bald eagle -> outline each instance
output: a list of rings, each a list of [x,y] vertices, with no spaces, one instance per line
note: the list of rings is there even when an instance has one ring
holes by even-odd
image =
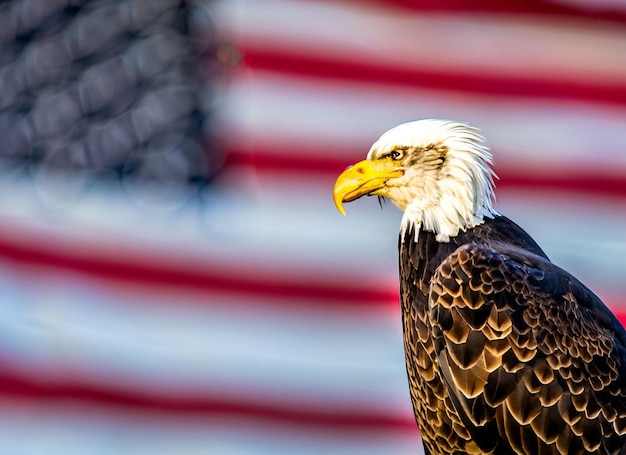
[[[535,241],[521,228],[494,209],[494,173],[491,168],[492,156],[478,130],[466,124],[440,120],[422,120],[399,125],[383,134],[372,146],[366,159],[351,166],[338,177],[334,189],[334,201],[339,211],[345,215],[343,204],[369,194],[391,199],[403,212],[399,240],[400,289],[405,355],[411,399],[426,454],[626,454],[626,331],[602,301],[570,273],[553,264]]]

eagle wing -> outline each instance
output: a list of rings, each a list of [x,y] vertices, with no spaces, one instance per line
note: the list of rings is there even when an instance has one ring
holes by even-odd
[[[506,245],[490,247],[463,245],[441,263],[432,279],[429,300],[433,339],[441,376],[457,413],[481,450],[496,453],[582,453],[586,451],[601,453],[621,453],[626,444],[626,333],[617,319],[596,296],[575,278],[546,259]]]

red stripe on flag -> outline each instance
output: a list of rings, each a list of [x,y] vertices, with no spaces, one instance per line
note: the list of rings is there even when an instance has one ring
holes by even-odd
[[[76,401],[101,407],[111,407],[129,411],[160,412],[172,415],[207,416],[227,416],[251,419],[257,419],[266,423],[276,423],[341,431],[348,430],[385,430],[418,431],[413,419],[394,415],[385,415],[378,410],[324,409],[312,409],[301,403],[286,403],[274,400],[270,403],[248,401],[242,402],[225,399],[222,394],[209,397],[192,396],[188,397],[171,397],[162,393],[152,394],[83,383],[70,379],[54,382],[37,375],[24,375],[2,371],[0,375],[0,395],[13,401],[17,399],[29,401],[39,405],[52,402]]]
[[[68,271],[100,279],[132,284],[204,293],[210,296],[218,292],[248,296],[290,300],[292,305],[327,305],[334,307],[341,305],[366,305],[383,306],[396,305],[398,301],[396,286],[387,289],[362,282],[355,286],[341,284],[339,278],[326,275],[316,275],[305,270],[298,272],[273,265],[267,269],[252,268],[243,262],[234,266],[227,263],[176,256],[166,253],[151,253],[110,248],[102,246],[92,248],[69,241],[58,240],[52,242],[37,238],[36,234],[13,233],[5,226],[0,228],[0,258],[25,266],[41,267],[58,271]]]
[[[388,64],[381,65],[363,60],[355,60],[347,61],[295,49],[264,47],[262,43],[245,42],[241,47],[246,63],[250,68],[274,71],[287,75],[304,76],[336,80],[342,80],[423,88],[428,89],[503,96],[514,96],[573,100],[622,105],[626,104],[626,85],[624,81],[602,84],[594,84],[588,81],[558,78],[558,74],[552,79],[541,79],[526,77],[522,74],[518,76],[506,75],[492,75],[484,71],[473,74],[469,71],[455,72],[448,72],[433,70],[426,67],[394,67]]]

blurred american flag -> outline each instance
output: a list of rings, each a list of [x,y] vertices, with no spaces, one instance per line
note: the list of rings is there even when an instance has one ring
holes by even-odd
[[[334,180],[344,167],[364,157],[372,142],[387,129],[401,122],[422,118],[449,118],[481,127],[494,153],[498,182],[498,210],[525,227],[556,263],[576,274],[626,322],[626,76],[626,1],[519,1],[514,7],[490,0],[472,2],[411,0],[371,1],[223,0],[206,3],[216,24],[222,59],[242,58],[214,101],[219,117],[214,127],[228,151],[225,167],[208,188],[188,198],[159,201],[98,182],[60,206],[50,202],[50,193],[72,181],[46,186],[5,170],[0,181],[0,418],[0,453],[21,454],[351,454],[415,454],[422,450],[412,414],[406,381],[397,290],[397,234],[401,213],[389,203],[381,210],[373,199],[348,204],[346,219],[337,214],[330,197]]]

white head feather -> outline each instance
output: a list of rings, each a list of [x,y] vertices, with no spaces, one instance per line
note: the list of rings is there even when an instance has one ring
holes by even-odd
[[[421,228],[436,233],[437,241],[446,242],[460,232],[484,222],[485,217],[491,218],[497,214],[493,207],[495,174],[491,168],[492,156],[478,130],[466,124],[443,120],[428,119],[404,123],[384,133],[373,145],[368,154],[367,159],[375,159],[396,150],[406,151],[403,166],[404,176],[388,180],[383,196],[388,197],[404,212],[401,228],[403,239],[405,231],[413,225],[416,238]]]

